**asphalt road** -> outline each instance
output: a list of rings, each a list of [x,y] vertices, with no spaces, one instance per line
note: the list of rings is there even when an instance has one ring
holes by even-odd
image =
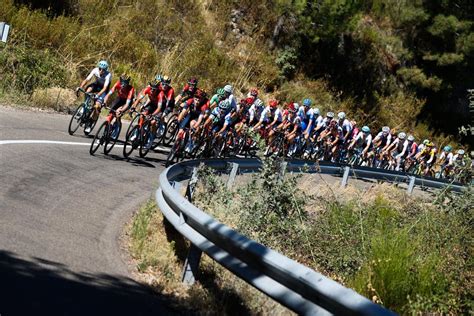
[[[67,128],[70,116],[59,114],[36,112],[0,107],[0,315],[50,314],[77,315],[101,314],[130,315],[169,314],[174,312],[166,307],[166,301],[173,298],[152,294],[148,288],[132,280],[126,264],[126,257],[120,250],[119,238],[125,224],[139,205],[151,197],[157,186],[158,175],[164,169],[164,155],[150,152],[150,159],[122,160],[121,148],[114,148],[108,157],[100,153],[90,157],[88,146],[77,144],[10,142],[4,141],[39,140],[80,143],[90,143],[91,139],[84,136],[80,130],[73,136],[68,135]]]

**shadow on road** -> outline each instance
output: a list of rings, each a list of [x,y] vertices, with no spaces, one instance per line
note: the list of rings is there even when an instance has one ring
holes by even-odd
[[[97,315],[160,315],[179,314],[165,305],[165,301],[173,301],[173,297],[168,297],[151,293],[149,288],[136,282],[129,278],[105,274],[78,273],[71,271],[66,265],[38,258],[21,258],[10,252],[0,250],[0,315]],[[181,310],[180,314],[191,314]]]

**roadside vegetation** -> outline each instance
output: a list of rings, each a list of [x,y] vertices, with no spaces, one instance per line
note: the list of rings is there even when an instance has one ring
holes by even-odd
[[[409,197],[400,189],[384,184],[364,190],[354,188],[336,192],[322,181],[315,180],[315,175],[304,184],[300,176],[288,175],[282,179],[278,174],[279,163],[271,158],[265,162],[261,173],[250,176],[247,182],[228,192],[220,176],[205,167],[201,171],[201,180],[195,204],[221,221],[253,239],[298,261],[340,282],[372,300],[402,314],[468,314],[472,309],[472,254],[474,195],[472,189],[461,195],[442,192],[433,198]]]
[[[238,94],[244,94],[250,86],[258,86],[266,98],[276,97],[288,101],[299,101],[304,97],[313,97],[320,109],[344,110],[352,117],[375,128],[388,125],[397,129],[414,131],[417,138],[434,137],[436,142],[460,141],[469,143],[472,138],[458,136],[458,127],[469,124],[467,89],[473,87],[474,58],[473,4],[468,1],[401,1],[385,0],[359,1],[294,1],[280,0],[236,1],[232,0],[214,1],[89,0],[67,1],[0,0],[0,20],[9,22],[12,27],[8,45],[0,44],[0,95],[5,100],[21,96],[32,104],[63,109],[70,100],[56,89],[74,88],[99,59],[108,59],[114,74],[129,71],[138,87],[143,87],[156,72],[172,76],[174,88],[179,89],[188,77],[195,75],[200,79],[200,85],[210,92],[228,82],[235,86]],[[31,97],[35,94],[54,94],[41,103]]]
[[[161,295],[168,296],[167,302],[181,311],[186,310],[194,313],[206,315],[255,315],[260,314],[289,315],[293,313],[267,297],[226,270],[205,255],[201,259],[199,275],[199,281],[190,287],[181,282],[182,271],[189,244],[164,218],[158,209],[154,201],[149,201],[141,207],[127,229],[127,241],[139,279],[148,284]]]
[[[269,158],[260,173],[242,176],[230,191],[226,189],[225,178],[204,167],[199,169],[199,180],[194,203],[220,221],[253,239],[355,290],[369,299],[403,315],[440,314],[460,315],[469,314],[473,307],[472,257],[474,195],[471,188],[462,195],[443,191],[434,195],[426,193],[413,197],[391,184],[378,184],[362,187],[338,188],[316,175],[304,175],[287,174],[283,178],[279,176],[279,161]],[[181,284],[180,277],[188,245],[165,221],[154,203],[150,202],[136,215],[130,230],[130,246],[138,270],[145,280],[161,291],[179,293],[180,303],[198,310],[214,301],[222,301],[216,314],[229,313],[236,308],[241,313],[261,314],[290,313],[288,311],[241,281],[204,255],[199,282],[189,288]]]

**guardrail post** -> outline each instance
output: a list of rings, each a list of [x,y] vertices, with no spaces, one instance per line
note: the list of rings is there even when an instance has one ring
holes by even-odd
[[[192,243],[188,253],[184,266],[182,278],[182,282],[186,283],[188,285],[193,285],[197,278],[200,260],[202,255],[202,251]]]
[[[198,169],[197,167],[193,167],[192,175],[187,187],[185,196],[188,200],[188,201],[192,202],[192,200],[196,184],[197,184],[198,178]]]
[[[341,183],[341,187],[343,187],[347,186],[350,170],[350,167],[349,166],[345,166],[344,169],[344,171]]]
[[[281,161],[280,166],[279,174],[278,177],[279,175],[279,180],[283,180],[284,176],[285,175],[288,163],[287,161]]]
[[[414,189],[416,177],[414,176],[408,176],[409,182],[408,189],[407,187],[407,192],[410,196],[411,195]]]
[[[226,185],[227,189],[230,189],[232,186],[234,182],[238,171],[239,165],[240,164],[234,163],[230,163],[231,167],[231,171]]]

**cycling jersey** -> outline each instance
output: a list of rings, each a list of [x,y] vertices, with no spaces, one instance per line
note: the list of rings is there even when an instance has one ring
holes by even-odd
[[[135,92],[134,87],[130,85],[128,85],[124,87],[121,84],[120,80],[115,83],[115,84],[109,92],[109,94],[114,94],[112,93],[117,92],[119,98],[122,99],[132,100],[134,96]]]
[[[342,128],[344,135],[349,132],[349,134],[352,130],[352,125],[348,119],[344,119],[342,123],[339,121],[338,120],[338,125]],[[349,135],[350,137],[350,134]]]
[[[157,89],[153,92],[150,86],[146,87],[141,93],[144,97],[146,95],[148,96],[151,103],[155,104],[162,103],[165,97],[164,92],[159,89]]]
[[[260,118],[261,116],[262,111],[264,110],[264,106],[256,106],[255,102],[254,102],[249,109],[249,121],[252,122],[257,118]]]
[[[96,66],[89,74],[85,80],[90,81],[94,76],[95,80],[95,81],[93,85],[100,89],[94,92],[98,92],[101,90],[105,87],[108,89],[111,82],[111,77],[112,77],[111,73],[105,70],[103,72],[101,76],[98,66],[97,68]]]
[[[406,152],[406,147],[408,146],[408,142],[407,140],[403,141],[399,141],[401,140],[397,137],[392,144],[393,146],[394,144],[394,155],[397,155],[403,152]]]
[[[355,138],[355,144],[354,146],[355,148],[364,147],[364,148],[372,143],[372,135],[370,134],[367,135],[361,131],[362,132],[359,132]]]
[[[170,85],[165,91],[162,87],[161,90],[163,93],[164,99],[166,102],[167,103],[166,106],[173,106],[174,104],[175,94],[174,90]]]
[[[444,151],[440,154],[439,158],[440,164],[443,165],[452,165],[453,163],[453,157],[454,157],[453,153],[450,152],[448,153]]]
[[[391,142],[391,137],[392,137],[390,133],[386,134],[385,136],[382,131],[378,133],[374,140],[374,142],[380,141],[380,147],[385,147],[385,146],[390,144]]]
[[[281,110],[277,108],[274,112],[274,114],[272,114],[272,111],[269,105],[262,111],[261,115],[260,120],[261,121],[265,123],[270,123],[276,120],[276,122],[281,123],[283,118]]]

